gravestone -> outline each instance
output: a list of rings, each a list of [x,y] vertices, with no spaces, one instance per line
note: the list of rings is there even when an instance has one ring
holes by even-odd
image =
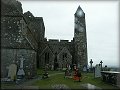
[[[95,78],[100,77],[101,77],[101,68],[99,64],[98,63],[95,67],[95,71],[94,72]]]
[[[70,70],[67,68],[65,71],[65,78],[68,77],[72,76],[71,75]]]
[[[89,65],[87,65],[87,72],[89,72]]]
[[[11,64],[8,68],[8,79],[12,80],[11,81],[15,80],[16,76],[17,66],[16,64]]]
[[[54,70],[54,65],[51,65],[51,70]]]
[[[78,68],[80,68],[80,64],[78,62]]]
[[[24,57],[20,58],[20,67],[17,73],[18,78],[24,78],[22,77],[26,74],[25,73],[23,69],[23,64],[24,58],[22,58]]]
[[[85,72],[87,71],[87,67],[85,65],[83,68],[84,73]]]
[[[71,70],[71,68],[69,64],[68,66],[68,70]]]

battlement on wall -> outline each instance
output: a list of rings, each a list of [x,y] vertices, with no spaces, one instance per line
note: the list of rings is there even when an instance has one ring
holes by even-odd
[[[53,43],[59,43],[59,39],[48,39],[48,42]]]
[[[60,40],[60,43],[68,43],[70,41],[68,40]]]
[[[72,41],[67,40],[63,40],[55,39],[48,39],[47,41],[50,43],[62,43],[60,44],[71,43],[73,41],[71,40]]]

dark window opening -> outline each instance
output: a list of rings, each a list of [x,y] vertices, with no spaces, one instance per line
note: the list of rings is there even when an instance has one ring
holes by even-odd
[[[65,57],[67,58],[67,53],[65,53]]]
[[[45,64],[48,64],[49,62],[49,53],[45,53]]]
[[[64,59],[64,53],[63,55],[63,61]]]
[[[66,57],[67,59],[67,53],[63,53],[63,61]]]

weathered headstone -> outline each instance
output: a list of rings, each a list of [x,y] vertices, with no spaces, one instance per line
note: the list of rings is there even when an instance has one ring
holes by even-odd
[[[54,65],[52,63],[51,68],[51,70],[54,70]]]
[[[71,70],[70,64],[69,66],[68,64],[68,69]]]
[[[80,64],[78,62],[78,68],[80,68]]]
[[[87,71],[87,67],[85,65],[83,68],[84,73],[85,72]]]
[[[99,64],[98,63],[95,67],[95,73],[94,71],[95,75],[95,79],[97,77],[101,77],[101,68]]]
[[[87,65],[87,72],[89,72],[89,65]]]
[[[71,75],[70,70],[67,68],[65,71],[65,78],[68,77],[72,76]]]
[[[13,81],[13,79],[14,81],[16,77],[17,65],[16,64],[12,64],[7,68],[9,69],[8,72],[8,78]]]

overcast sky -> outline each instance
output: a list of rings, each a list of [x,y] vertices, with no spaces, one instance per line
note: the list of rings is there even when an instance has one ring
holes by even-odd
[[[93,65],[99,64],[99,63],[102,59],[103,63],[103,67],[104,65],[113,66],[119,66],[119,15],[118,8],[119,10],[119,5],[118,1],[74,1],[37,1],[39,0],[33,1],[27,1],[20,0],[22,4],[23,10],[23,12],[29,11],[32,12],[35,17],[43,17],[44,22],[45,26],[45,37],[47,37],[47,39],[65,39],[72,40],[74,36],[74,14],[79,6],[79,4],[85,13],[86,17],[86,24],[87,40],[88,60],[88,64],[90,65],[89,63],[90,59],[93,59]]]

